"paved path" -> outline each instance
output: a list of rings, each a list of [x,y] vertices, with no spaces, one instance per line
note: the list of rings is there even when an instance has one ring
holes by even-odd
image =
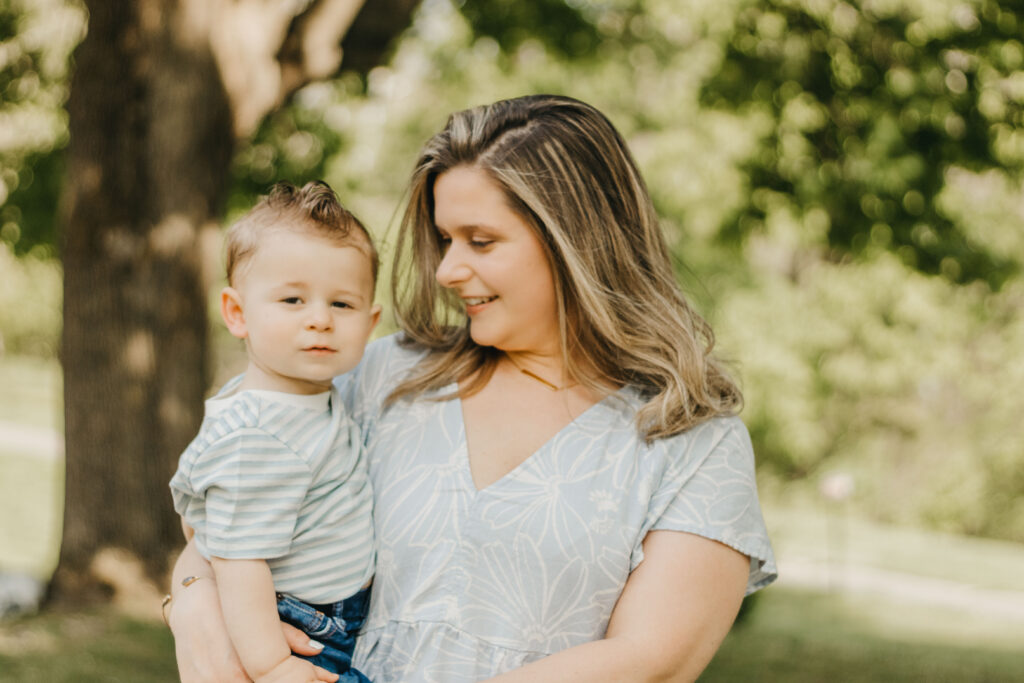
[[[790,559],[780,561],[779,585],[803,588],[824,592],[832,590],[845,593],[882,595],[896,602],[913,602],[948,607],[986,616],[1024,623],[1024,591],[998,590],[942,579],[880,569],[861,565],[839,564],[810,560]]]
[[[58,459],[63,457],[64,444],[62,435],[55,431],[43,428],[31,427],[9,422],[0,422],[0,445],[6,451],[16,451],[20,454],[47,459]]]

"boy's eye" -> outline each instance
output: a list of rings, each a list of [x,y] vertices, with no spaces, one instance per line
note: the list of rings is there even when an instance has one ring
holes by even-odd
[[[332,303],[332,306],[336,308],[351,308],[351,307],[348,303],[341,301],[336,301]]]
[[[294,297],[286,297],[282,299],[282,303],[291,304],[297,304],[301,303],[301,299],[298,297],[292,296]]]

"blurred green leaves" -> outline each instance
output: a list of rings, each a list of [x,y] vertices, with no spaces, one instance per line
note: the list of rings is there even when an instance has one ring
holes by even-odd
[[[841,253],[861,254],[873,241],[896,253],[909,266],[959,282],[983,280],[996,289],[1021,268],[1021,252],[1003,248],[1019,239],[1020,227],[997,221],[967,223],[958,219],[957,210],[939,199],[951,174],[972,173],[1019,192],[1024,162],[1024,84],[1021,10],[993,0],[916,2],[906,1],[766,0],[746,3],[739,11],[719,72],[708,80],[700,95],[704,105],[732,112],[740,118],[769,118],[772,123],[757,152],[745,164],[753,191],[723,233],[732,240],[762,230],[772,210],[785,210],[797,216],[822,209],[828,217],[827,245]],[[768,206],[758,201],[758,190],[770,192],[777,199]]]
[[[0,242],[13,246],[17,253],[25,253],[35,247],[53,255],[56,241],[56,201],[63,172],[62,151],[67,141],[67,124],[63,104],[66,97],[70,53],[81,39],[85,23],[84,11],[76,0],[0,0]]]
[[[841,468],[858,483],[851,504],[877,518],[1024,541],[1024,396],[1024,276],[1024,6],[990,0],[534,0],[519,2],[426,0],[388,65],[307,87],[265,123],[236,156],[228,220],[277,180],[326,179],[377,237],[386,255],[417,151],[454,110],[527,93],[562,92],[593,103],[608,115],[628,140],[647,181],[685,288],[718,331],[720,352],[737,363],[747,398],[746,412],[767,492],[775,481],[813,494],[820,477]],[[51,102],[42,138],[23,133],[0,138],[17,142],[0,149],[4,183],[16,172],[18,186],[0,206],[3,239],[21,250],[48,238],[29,217],[31,205],[53,212],[60,169],[54,151],[63,145],[63,71],[38,78],[39,88],[4,85],[32,96],[0,105],[0,120],[19,107]],[[39,260],[0,260],[2,275],[22,269],[11,281],[52,310],[54,271],[38,271]],[[43,312],[36,327],[14,320],[18,292],[0,290],[0,327],[11,350],[38,332],[10,333],[13,329],[54,330],[53,316]],[[43,12],[1,0],[3,41],[22,40]],[[46,54],[65,55],[71,47],[58,41],[18,59],[24,74],[42,69]],[[60,0],[45,0],[39,7],[71,7]]]

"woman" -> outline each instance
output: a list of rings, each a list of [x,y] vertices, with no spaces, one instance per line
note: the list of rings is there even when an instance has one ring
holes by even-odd
[[[674,278],[665,243],[646,189],[624,142],[604,115],[584,103],[564,97],[529,96],[460,112],[427,145],[417,164],[397,249],[391,293],[402,334],[372,344],[358,370],[340,381],[350,409],[363,429],[374,492],[378,556],[371,610],[357,647],[356,665],[375,681],[530,681],[693,680],[703,670],[733,622],[743,596],[775,579],[774,561],[757,502],[749,437],[737,417],[741,393],[711,354],[713,333],[685,300]],[[171,617],[184,681],[227,680],[239,675],[208,587],[198,582],[177,595]],[[209,573],[188,548],[175,575]],[[297,652],[312,652],[293,638]]]

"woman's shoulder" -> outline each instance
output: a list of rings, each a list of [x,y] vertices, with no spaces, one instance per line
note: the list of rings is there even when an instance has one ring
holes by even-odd
[[[682,468],[688,470],[699,467],[710,460],[730,462],[733,467],[742,470],[752,470],[754,462],[754,454],[748,430],[742,420],[736,415],[721,415],[706,420],[686,430],[671,436],[659,439],[650,444],[649,448],[660,455],[663,463],[670,468]]]
[[[380,338],[369,344],[359,367],[365,381],[374,382],[389,386],[389,391],[409,374],[409,371],[430,353],[429,349],[412,341],[403,332],[399,331]]]
[[[732,414],[724,414],[707,419],[684,431],[667,438],[667,441],[676,440],[690,442],[708,442],[712,444],[717,444],[724,440],[737,440],[749,444],[749,433],[744,423],[738,415]]]
[[[358,366],[350,372],[335,379],[335,383],[341,396],[351,411],[377,410],[389,394],[408,374],[411,369],[429,352],[425,348],[411,344],[403,333],[397,332],[375,340],[368,345]]]

